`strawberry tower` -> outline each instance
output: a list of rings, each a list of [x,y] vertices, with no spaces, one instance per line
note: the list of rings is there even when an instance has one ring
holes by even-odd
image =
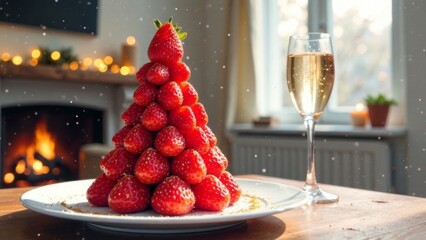
[[[170,20],[165,23],[155,20],[155,24],[158,29],[148,47],[148,57],[150,61],[142,66],[135,75],[139,85],[133,95],[134,101],[121,115],[124,126],[111,138],[115,148],[100,161],[101,173],[87,190],[87,199],[93,206],[107,206],[117,213],[132,213],[152,208],[156,212],[163,215],[184,215],[195,209],[213,211],[220,211],[237,201],[241,194],[241,190],[233,176],[227,170],[228,160],[217,145],[217,138],[208,125],[208,116],[204,107],[198,100],[198,93],[188,81],[191,75],[190,69],[182,60],[184,53],[182,41],[187,36]]]

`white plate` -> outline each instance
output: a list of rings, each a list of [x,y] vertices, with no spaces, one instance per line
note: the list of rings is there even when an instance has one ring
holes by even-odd
[[[75,220],[86,221],[92,227],[105,230],[139,233],[173,233],[196,232],[220,229],[237,225],[251,219],[271,215],[298,207],[306,203],[306,194],[300,189],[286,185],[263,181],[243,179],[237,179],[243,191],[242,196],[238,202],[220,212],[194,211],[187,215],[174,217],[164,216],[157,214],[151,210],[144,211],[139,213],[122,215],[112,212],[108,207],[92,207],[85,198],[86,191],[94,179],[90,180],[82,180],[59,183],[36,188],[24,193],[21,197],[21,203],[27,208],[40,213],[56,217]]]

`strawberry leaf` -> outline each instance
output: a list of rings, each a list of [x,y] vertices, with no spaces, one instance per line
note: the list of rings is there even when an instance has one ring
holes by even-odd
[[[155,27],[158,29],[160,28],[162,24],[161,21],[160,21],[157,19],[155,19],[154,22]]]
[[[173,24],[173,19],[171,16],[167,22],[168,23],[172,24],[173,27],[178,35],[180,40],[184,40],[186,38],[187,34],[186,32],[181,32],[182,29],[183,28],[175,24]],[[158,29],[163,25],[160,20],[156,19],[154,19],[154,24],[157,29]]]
[[[179,38],[182,40],[184,40],[186,38],[187,34],[188,33],[184,32],[182,33],[178,33]]]

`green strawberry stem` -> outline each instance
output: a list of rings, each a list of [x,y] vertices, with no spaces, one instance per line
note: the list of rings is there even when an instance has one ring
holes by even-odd
[[[178,36],[180,40],[184,40],[186,38],[187,34],[186,32],[181,32],[182,29],[183,28],[177,25],[172,22],[173,21],[172,16],[170,19],[169,17],[168,23],[172,24],[173,27],[178,35]],[[154,24],[157,29],[158,29],[163,25],[159,19],[154,19]]]

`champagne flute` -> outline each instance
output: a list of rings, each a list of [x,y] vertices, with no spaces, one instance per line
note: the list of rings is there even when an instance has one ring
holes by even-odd
[[[332,203],[338,201],[338,196],[322,191],[318,186],[316,181],[315,170],[314,134],[316,122],[321,115],[328,101],[331,94],[334,82],[334,59],[332,45],[330,35],[325,33],[308,33],[306,34],[294,35],[290,37],[287,60],[287,84],[292,101],[302,118],[307,129],[307,174],[305,184],[303,190],[307,193],[310,204],[321,203]]]

